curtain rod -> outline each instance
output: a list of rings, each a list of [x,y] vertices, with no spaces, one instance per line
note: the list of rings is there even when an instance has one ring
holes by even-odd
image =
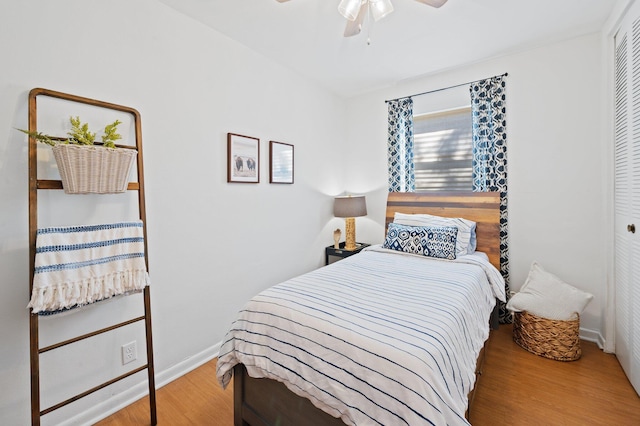
[[[397,98],[389,100],[385,100],[385,103],[387,103],[400,100],[428,94],[446,90],[474,83],[478,81],[485,80],[490,78],[499,77],[505,77],[509,75],[506,71],[504,74],[494,76],[469,82],[463,83],[429,91],[416,94]]]

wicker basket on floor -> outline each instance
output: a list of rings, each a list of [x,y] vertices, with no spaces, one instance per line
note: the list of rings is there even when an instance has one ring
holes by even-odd
[[[514,312],[513,331],[513,339],[520,346],[530,352],[540,356],[560,361],[573,361],[581,358],[581,351],[579,335],[579,329],[580,323],[579,316],[576,312],[576,319],[572,320],[553,320],[540,317],[524,311],[522,312]]]

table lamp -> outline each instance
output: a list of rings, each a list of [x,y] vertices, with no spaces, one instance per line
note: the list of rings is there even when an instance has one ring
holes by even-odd
[[[367,215],[365,196],[341,196],[335,198],[334,205],[334,217],[345,217],[345,230],[346,238],[344,250],[356,250],[355,223],[355,217],[363,216]]]

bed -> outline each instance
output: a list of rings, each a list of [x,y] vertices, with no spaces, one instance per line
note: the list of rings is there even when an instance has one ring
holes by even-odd
[[[439,193],[435,194],[389,193],[385,218],[388,226],[397,214],[429,214],[444,217],[462,217],[476,222],[476,252],[453,259],[442,259],[406,253],[379,245],[369,247],[358,254],[269,288],[252,299],[239,314],[223,342],[217,364],[218,381],[225,387],[234,378],[234,425],[333,425],[356,424],[407,425],[434,424],[465,425],[481,365],[492,318],[494,325],[496,299],[504,300],[504,283],[499,273],[499,193]]]

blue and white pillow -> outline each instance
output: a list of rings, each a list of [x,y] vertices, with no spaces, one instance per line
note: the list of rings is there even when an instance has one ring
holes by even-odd
[[[386,238],[383,247],[389,249],[436,258],[447,259],[451,260],[456,259],[456,239],[458,231],[457,227],[421,227],[401,225],[394,223],[390,223],[388,229]]]
[[[437,216],[426,214],[408,214],[396,212],[394,216],[394,223],[411,226],[421,226],[456,227],[458,230],[456,246],[456,252],[457,256],[461,256],[475,252],[476,248],[476,222],[462,218],[452,218]]]

